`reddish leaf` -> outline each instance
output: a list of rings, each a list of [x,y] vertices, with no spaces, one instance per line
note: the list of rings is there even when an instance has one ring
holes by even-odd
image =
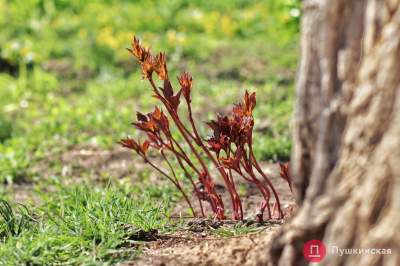
[[[137,119],[142,122],[143,122],[147,121],[147,117],[143,114],[139,112],[137,112]]]
[[[181,86],[182,91],[185,98],[188,103],[192,102],[191,101],[190,94],[191,94],[192,82],[192,76],[186,71],[182,73],[180,77],[178,77],[178,80]]]
[[[148,150],[150,145],[150,143],[147,139],[142,145],[142,149],[145,154]]]
[[[285,162],[287,163],[279,163],[280,169],[280,175],[283,179],[287,181],[291,191],[292,191],[292,182],[290,173],[290,169],[289,162]]]
[[[173,89],[171,84],[169,80],[164,80],[163,87],[164,88],[161,88],[162,91],[165,98],[168,100],[173,96]]]
[[[180,98],[182,90],[179,90],[178,93],[170,98],[170,103],[174,110],[177,111],[178,107],[180,103]]]
[[[165,53],[160,53],[155,57],[154,64],[154,69],[161,80],[165,80],[164,81],[168,79],[168,74],[166,62],[166,57]]]
[[[146,157],[146,153],[148,149],[149,145],[149,143],[148,142],[144,142],[142,146],[140,143],[129,137],[120,140],[119,143],[122,146],[126,148],[131,149],[135,151],[144,157]]]

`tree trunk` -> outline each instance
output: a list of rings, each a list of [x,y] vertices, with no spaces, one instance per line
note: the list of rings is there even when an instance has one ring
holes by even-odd
[[[327,248],[327,255],[321,264],[328,265],[400,265],[400,41],[400,0],[304,0],[303,4],[302,33],[302,57],[299,70],[294,132],[294,149],[292,157],[292,171],[297,200],[300,208],[295,217],[284,226],[276,236],[270,249],[268,261],[276,265],[304,265],[308,263],[303,257],[303,244],[311,239],[323,240]],[[347,255],[331,254],[334,246],[344,249],[390,249],[392,254],[360,254]]]

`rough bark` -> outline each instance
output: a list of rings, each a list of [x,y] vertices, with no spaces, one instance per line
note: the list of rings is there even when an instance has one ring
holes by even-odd
[[[329,254],[321,264],[328,265],[400,265],[400,180],[400,0],[307,0],[303,2],[302,39],[302,58],[299,69],[294,134],[294,149],[292,157],[292,170],[297,199],[301,207],[296,215],[277,235],[269,251],[270,257],[266,259],[276,265],[306,265],[302,252],[302,246],[308,239],[321,239],[328,247],[337,246],[342,249],[391,248],[392,255],[355,255],[341,256]]]

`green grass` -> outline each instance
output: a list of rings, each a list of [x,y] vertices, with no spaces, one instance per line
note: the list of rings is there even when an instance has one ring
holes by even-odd
[[[235,224],[235,225],[231,227],[223,226],[213,230],[212,229],[210,233],[213,235],[221,237],[231,237],[245,235],[247,234],[260,232],[266,228],[267,227],[261,227],[253,225],[237,224]]]
[[[168,220],[167,203],[161,200],[157,200],[146,193],[140,196],[130,196],[131,191],[124,188],[113,187],[93,188],[86,185],[76,185],[65,188],[60,187],[52,193],[43,197],[43,204],[28,213],[27,209],[15,207],[9,210],[9,204],[2,201],[2,206],[7,206],[8,214],[15,218],[0,219],[0,234],[6,232],[0,247],[0,263],[7,265],[47,265],[57,263],[66,263],[74,265],[93,265],[107,263],[116,263],[123,260],[135,258],[139,251],[133,237],[141,230],[147,232],[155,230],[165,231]],[[9,227],[17,229],[12,232]],[[10,220],[14,225],[10,227]]]
[[[153,185],[148,170],[138,172],[136,179],[142,183],[131,186],[132,176],[115,177],[113,170],[98,174],[89,168],[66,175],[64,169],[74,169],[74,160],[66,163],[58,159],[70,151],[84,147],[106,151],[114,149],[118,140],[134,132],[130,125],[136,110],[147,112],[153,104],[149,87],[141,78],[140,70],[126,50],[134,33],[153,49],[167,52],[172,77],[184,70],[189,70],[194,77],[193,106],[199,120],[204,121],[214,117],[216,112],[225,111],[238,101],[246,89],[257,92],[255,151],[262,160],[287,160],[291,151],[290,120],[294,95],[293,89],[298,47],[298,0],[231,1],[167,0],[148,1],[108,0],[91,1],[71,0],[0,0],[0,117],[0,198],[6,199],[12,207],[11,212],[4,201],[1,205],[6,211],[0,226],[0,265],[29,264],[38,265],[67,262],[71,264],[113,264],[135,256],[137,248],[124,252],[129,236],[123,225],[132,224],[135,228],[164,230],[167,220],[159,215],[168,213],[169,205],[180,196],[172,187]],[[21,206],[13,203],[18,193],[11,184],[26,187],[29,213]],[[231,232],[221,232],[221,235],[237,234],[248,229],[238,228]],[[76,179],[83,180],[86,185],[79,187]],[[204,137],[209,133],[205,127],[200,130]]]
[[[28,229],[30,225],[33,220],[27,207],[23,205],[19,204],[18,206],[13,208],[8,201],[1,199],[0,200],[0,239],[4,240],[12,237],[18,237],[23,231]]]

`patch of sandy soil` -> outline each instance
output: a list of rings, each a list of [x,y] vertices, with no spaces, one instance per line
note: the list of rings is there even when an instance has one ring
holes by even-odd
[[[135,177],[137,173],[141,172],[149,167],[143,162],[143,160],[133,156],[132,152],[116,145],[115,147],[109,150],[105,150],[95,146],[77,146],[63,152],[63,153],[50,156],[41,162],[34,166],[33,172],[37,173],[42,178],[48,178],[52,176],[58,176],[64,178],[64,182],[67,178],[71,182],[80,181],[83,179],[95,182],[101,181],[102,179],[111,177],[118,179],[125,177]],[[56,164],[61,165],[61,167],[51,167]]]
[[[172,237],[166,240],[158,240],[146,245],[143,249],[142,255],[136,261],[127,262],[121,265],[127,266],[130,265],[138,266],[157,265],[155,266],[168,265],[241,265],[246,266],[259,265],[262,258],[264,262],[267,255],[266,249],[270,242],[274,233],[281,225],[271,225],[262,231],[264,232],[228,238],[208,237],[190,237],[180,236]]]
[[[18,203],[24,204],[29,203],[35,204],[39,202],[39,200],[35,195],[34,191],[32,191],[32,188],[30,184],[18,184],[16,185],[12,185],[6,188],[5,191],[6,193],[10,193],[12,198],[13,202]]]
[[[133,160],[132,152],[128,150],[119,147],[109,150],[103,150],[93,147],[82,147],[73,149],[61,155],[60,160],[64,166],[62,170],[62,175],[67,176],[79,176],[84,173],[94,178],[97,178],[105,174],[110,175],[116,178],[120,178],[142,170],[145,166],[142,160]]]

